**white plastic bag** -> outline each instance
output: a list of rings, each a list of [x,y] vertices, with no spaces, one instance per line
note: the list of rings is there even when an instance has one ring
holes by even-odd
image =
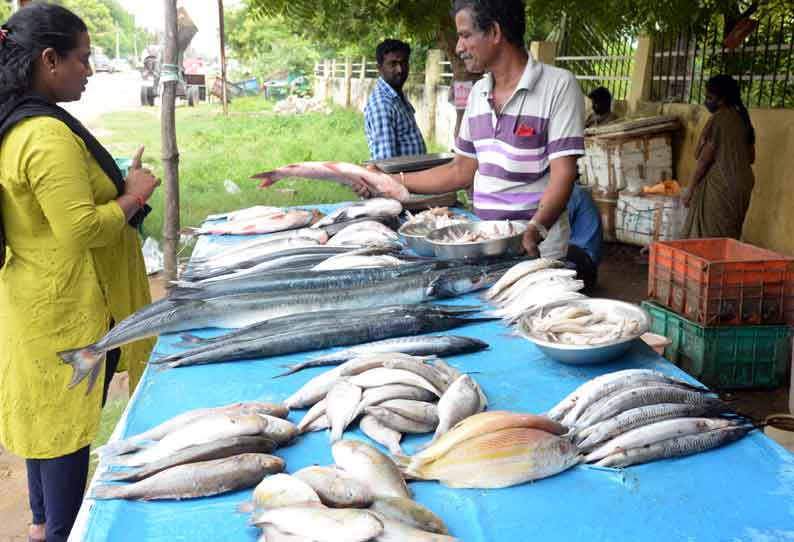
[[[229,179],[225,179],[223,183],[225,190],[230,194],[236,194],[241,192],[241,190],[237,184],[233,181]]]
[[[163,254],[159,247],[159,243],[155,239],[148,237],[145,241],[142,248],[146,270],[149,275],[156,273],[162,270],[164,265],[163,258],[164,260]]]

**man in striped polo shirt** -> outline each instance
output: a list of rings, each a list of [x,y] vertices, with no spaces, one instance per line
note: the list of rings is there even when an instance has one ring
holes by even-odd
[[[584,153],[584,96],[571,72],[536,62],[524,47],[525,13],[523,0],[456,0],[453,7],[458,36],[456,50],[470,72],[488,72],[472,89],[456,143],[456,157],[451,163],[428,170],[396,176],[413,193],[440,193],[474,187],[474,210],[480,218],[491,220],[507,219],[530,221],[522,243],[529,256],[565,258],[570,229],[565,209],[576,177],[576,158]]]

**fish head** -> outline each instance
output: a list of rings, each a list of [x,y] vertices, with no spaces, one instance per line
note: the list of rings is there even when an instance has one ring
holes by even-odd
[[[427,295],[432,298],[443,298],[454,297],[482,289],[487,286],[486,277],[486,273],[469,268],[465,268],[460,270],[453,270],[444,272],[434,279],[428,287]]]

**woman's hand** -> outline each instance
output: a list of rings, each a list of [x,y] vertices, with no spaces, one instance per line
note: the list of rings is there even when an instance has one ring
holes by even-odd
[[[141,146],[135,154],[125,183],[125,188],[124,195],[131,196],[135,198],[139,198],[145,202],[151,195],[156,188],[161,184],[161,180],[153,175],[149,169],[142,167],[142,156],[145,146]]]

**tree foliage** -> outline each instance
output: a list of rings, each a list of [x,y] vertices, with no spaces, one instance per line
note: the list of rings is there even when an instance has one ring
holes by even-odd
[[[257,75],[267,76],[275,72],[300,70],[311,74],[315,62],[320,59],[323,51],[307,39],[292,31],[281,17],[255,19],[249,16],[246,8],[225,13],[226,43],[231,50],[232,56],[252,68]]]
[[[8,0],[0,0],[0,21],[5,21],[10,16],[12,9],[12,3]]]

